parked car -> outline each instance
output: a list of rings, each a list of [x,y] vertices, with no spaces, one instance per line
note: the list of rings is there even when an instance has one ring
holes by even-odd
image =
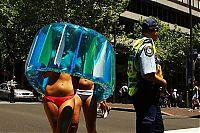
[[[14,101],[21,100],[35,100],[36,97],[34,95],[32,91],[26,90],[24,89],[18,84],[17,83],[11,84],[9,82],[5,82],[5,83],[0,84],[0,99],[10,100],[8,101],[10,101],[12,97],[11,96],[11,90],[10,92],[11,86],[14,86]]]

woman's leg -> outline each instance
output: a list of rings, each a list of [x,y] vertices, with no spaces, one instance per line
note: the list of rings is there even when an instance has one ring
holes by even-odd
[[[66,101],[60,106],[59,111],[57,123],[57,126],[56,133],[66,133],[69,129],[71,122],[74,109],[75,103],[75,98],[71,98],[73,99],[70,99]]]
[[[85,118],[86,125],[88,133],[97,133],[96,128],[96,124],[97,108],[97,103],[93,96],[88,97],[87,99],[83,104],[83,110]]]
[[[76,133],[78,128],[79,120],[80,116],[80,112],[82,104],[81,98],[76,94],[75,97],[75,104],[74,111],[71,124],[69,131],[69,133]]]
[[[58,113],[58,107],[53,103],[45,100],[43,101],[44,109],[50,124],[53,131],[53,133],[56,133],[57,121],[58,117],[57,119]]]
[[[103,118],[107,118],[108,114],[109,114],[110,108],[107,103],[105,99],[103,102],[104,112],[104,114]]]

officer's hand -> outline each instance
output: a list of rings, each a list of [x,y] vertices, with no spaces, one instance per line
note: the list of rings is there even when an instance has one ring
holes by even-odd
[[[155,74],[155,81],[153,81],[161,87],[163,87],[164,90],[167,86],[167,84],[166,80]]]
[[[164,88],[162,89],[166,89],[167,85],[167,81],[164,79],[162,79],[162,84],[160,85]]]

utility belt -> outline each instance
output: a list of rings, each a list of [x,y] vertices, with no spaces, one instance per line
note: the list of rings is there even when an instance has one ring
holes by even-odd
[[[156,90],[160,88],[160,86],[159,85],[154,83],[154,82],[146,80],[139,74],[138,75],[137,74],[138,78],[136,85],[136,88],[138,88],[138,90],[142,89],[140,90],[144,89],[148,89],[153,88],[151,89]]]

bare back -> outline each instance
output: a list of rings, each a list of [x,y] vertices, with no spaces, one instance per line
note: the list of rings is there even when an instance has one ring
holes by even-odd
[[[74,91],[72,82],[72,78],[70,74],[64,73],[62,73],[48,72],[43,75],[50,78],[49,79],[48,83],[46,87],[45,93],[46,97],[47,95],[56,96],[63,96],[74,95]]]

